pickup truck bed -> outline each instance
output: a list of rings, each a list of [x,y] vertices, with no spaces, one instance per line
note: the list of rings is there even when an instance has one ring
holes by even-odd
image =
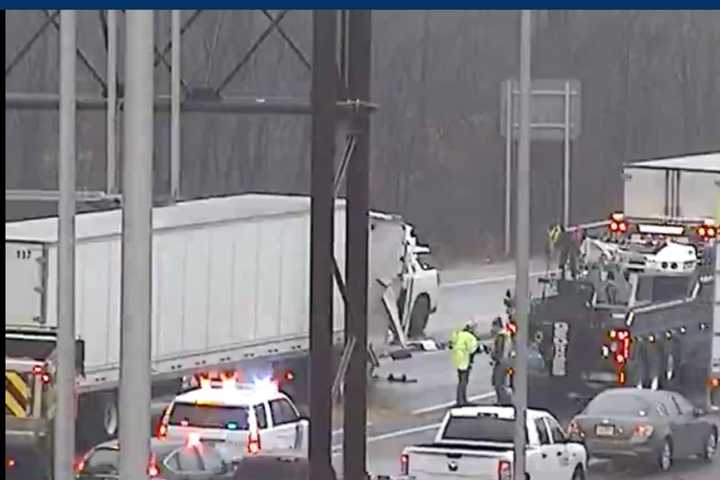
[[[414,480],[454,479],[495,480],[508,480],[512,479],[514,416],[514,409],[510,407],[481,406],[451,409],[446,415],[433,442],[406,447],[402,455],[403,475]],[[527,416],[527,452],[526,469],[531,480],[576,480],[583,477],[587,464],[587,455],[582,445],[568,442],[557,421],[546,411],[529,410]]]

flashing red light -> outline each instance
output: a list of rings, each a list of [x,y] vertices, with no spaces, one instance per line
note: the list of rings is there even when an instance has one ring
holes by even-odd
[[[510,461],[505,460],[500,460],[497,467],[498,473],[498,479],[503,480],[510,479],[512,474]]]
[[[621,222],[620,224],[619,222],[619,229],[621,232],[625,232],[627,229],[627,224],[625,222]]]
[[[195,432],[189,434],[187,439],[186,446],[189,447],[200,447],[201,445],[201,441],[200,434],[199,434]]]
[[[163,414],[158,427],[157,436],[159,438],[164,438],[167,436],[168,430],[169,417],[170,407],[168,407]]]
[[[32,374],[35,376],[40,376],[44,374],[45,373],[43,367],[37,365],[32,367]]]
[[[405,476],[409,475],[409,455],[407,454],[402,454],[400,458],[401,475],[405,475]]]
[[[714,377],[709,380],[709,384],[711,388],[716,388],[720,387],[720,378]]]
[[[151,478],[156,477],[160,474],[159,469],[157,466],[157,462],[155,454],[152,454],[150,460],[147,471],[148,474]]]
[[[293,381],[295,377],[293,372],[289,370],[285,373],[284,377],[286,381]]]
[[[247,447],[247,452],[250,454],[256,454],[261,450],[261,446],[260,437],[258,433],[250,432],[248,436]]]
[[[517,333],[517,329],[518,329],[517,325],[513,322],[509,322],[507,326],[509,333],[513,335]]]
[[[52,380],[52,378],[49,373],[44,373],[41,375],[41,379],[44,384],[50,384]]]
[[[614,232],[618,231],[619,229],[619,225],[618,223],[613,221],[610,225],[610,230]]]
[[[80,458],[75,462],[74,469],[76,474],[81,474],[85,467],[85,462],[84,458]]]
[[[6,469],[11,469],[15,467],[16,463],[16,462],[14,459],[10,458],[6,460]]]
[[[615,357],[616,362],[621,365],[625,363],[626,358],[621,354],[617,354]]]

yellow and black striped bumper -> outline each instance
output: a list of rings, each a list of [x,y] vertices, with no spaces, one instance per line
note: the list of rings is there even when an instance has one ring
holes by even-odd
[[[5,383],[6,389],[6,415],[21,418],[25,418],[28,416],[31,398],[31,388],[24,376],[14,371],[6,370],[6,379]]]

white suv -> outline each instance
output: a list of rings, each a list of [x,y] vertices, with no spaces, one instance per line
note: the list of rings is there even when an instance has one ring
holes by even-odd
[[[247,455],[263,451],[284,450],[306,450],[308,443],[309,421],[301,417],[291,399],[279,391],[270,381],[249,385],[230,383],[219,385],[209,385],[178,395],[167,408],[162,419],[158,434],[173,439],[186,439],[192,434],[197,435],[205,442],[222,444],[231,458],[236,461]]]

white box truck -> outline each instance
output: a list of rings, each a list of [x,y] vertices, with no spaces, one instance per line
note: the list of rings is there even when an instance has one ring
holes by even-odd
[[[628,217],[647,220],[668,221],[678,220],[684,223],[701,223],[708,219],[714,219],[720,208],[720,152],[718,152],[634,162],[625,165],[623,172],[625,181],[624,192],[624,214]]]
[[[298,392],[305,382],[309,335],[310,245],[310,202],[308,197],[250,194],[190,201],[153,209],[152,317],[152,363],[153,387],[166,386],[176,392],[183,378],[215,370],[234,370],[247,377],[272,375],[296,383]],[[116,391],[119,375],[121,287],[121,210],[79,214],[76,221],[76,331],[84,374],[78,378],[79,402],[79,434],[95,441],[117,433]],[[430,250],[418,244],[412,229],[399,216],[374,213],[370,214],[368,335],[370,351],[379,356],[392,345],[405,346],[424,330],[430,315],[437,307],[439,272],[420,259]],[[10,360],[31,361],[43,368],[29,371],[50,380],[57,318],[57,217],[6,223],[6,377]],[[14,417],[52,418],[52,380],[37,391],[45,398],[34,400],[30,394]],[[345,200],[337,200],[335,210],[335,256],[343,279],[345,264]],[[336,283],[334,305],[334,340],[341,350],[344,340],[344,304]],[[32,378],[18,376],[25,384],[23,392],[30,390]],[[43,402],[41,409],[32,411],[33,402]]]

